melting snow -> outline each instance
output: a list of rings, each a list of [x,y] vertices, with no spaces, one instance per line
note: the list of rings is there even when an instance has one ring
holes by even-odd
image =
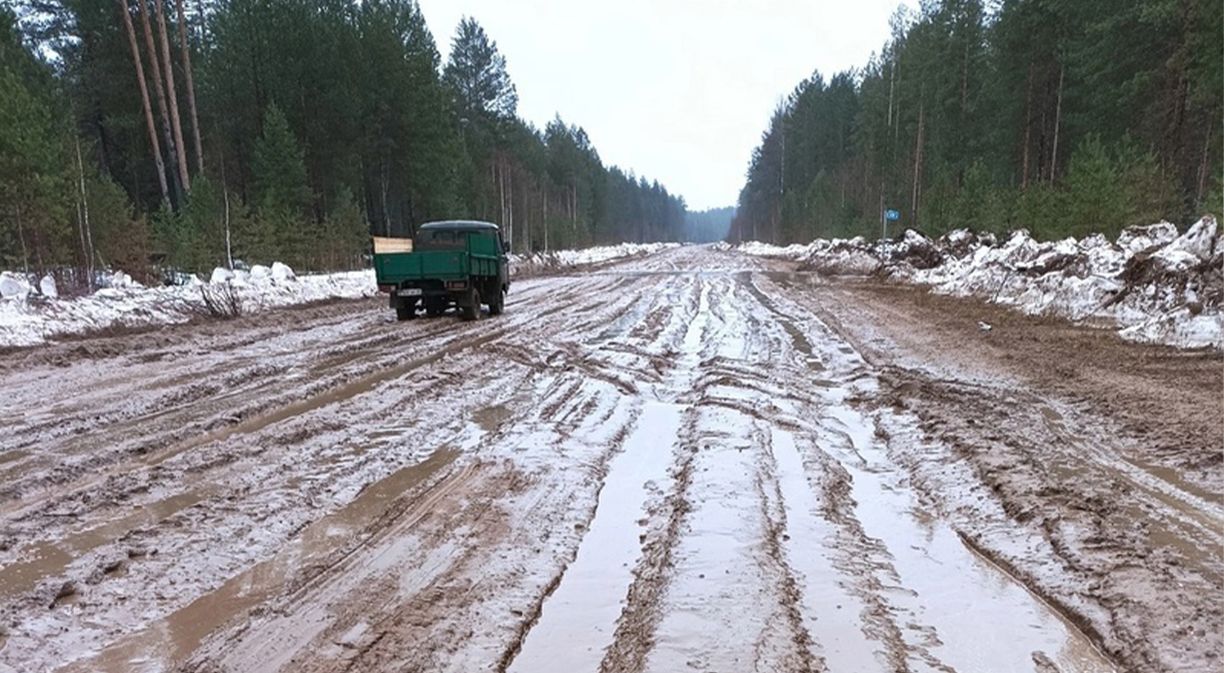
[[[898,239],[869,242],[862,238],[818,240],[808,244],[783,247],[751,242],[738,246],[743,253],[797,260],[809,268],[831,274],[874,274],[901,281],[926,284],[935,292],[958,296],[976,296],[1032,314],[1055,315],[1078,321],[1090,319],[1115,325],[1126,339],[1185,347],[1224,347],[1224,327],[1220,311],[1224,298],[1224,252],[1215,218],[1207,215],[1182,234],[1168,222],[1125,229],[1114,243],[1099,234],[1050,242],[1038,242],[1025,231],[1014,231],[1001,245],[993,235],[956,229],[935,241],[909,229]]]
[[[55,337],[123,327],[146,327],[186,322],[204,310],[203,293],[208,286],[230,285],[238,292],[244,312],[258,312],[266,309],[329,299],[350,299],[375,295],[378,291],[372,270],[298,276],[290,266],[277,262],[269,266],[255,265],[248,271],[215,268],[206,282],[195,276],[183,274],[179,286],[143,287],[121,270],[99,274],[99,289],[87,296],[60,298],[53,278],[43,277],[35,289],[31,278],[22,273],[0,272],[0,347],[33,346]],[[511,272],[516,275],[550,269],[560,269],[655,252],[677,244],[655,243],[618,245],[511,256]]]

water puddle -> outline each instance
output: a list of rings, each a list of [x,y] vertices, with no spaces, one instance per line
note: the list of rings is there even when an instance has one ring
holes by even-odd
[[[1212,513],[1218,521],[1224,521],[1224,512],[1221,508],[1224,504],[1224,495],[1217,493],[1186,480],[1184,476],[1183,470],[1176,468],[1133,459],[1127,460],[1137,468],[1147,472],[1166,483],[1172,488],[1188,493],[1213,506]]]
[[[724,671],[750,670],[746,657],[768,640],[772,646],[781,632],[773,618],[774,590],[761,568],[769,563],[762,541],[765,534],[757,485],[757,457],[751,432],[753,419],[738,412],[703,406],[699,426],[703,431],[692,469],[692,510],[687,514],[685,529],[675,548],[673,577],[663,599],[663,617],[655,632],[655,645],[647,660],[647,671],[667,672],[691,670]]]
[[[306,527],[301,534],[281,547],[274,557],[255,565],[225,582],[222,586],[147,627],[144,631],[123,640],[104,651],[94,660],[72,666],[67,670],[94,673],[134,673],[166,670],[184,659],[212,632],[246,611],[284,591],[286,583],[302,570],[320,561],[352,540],[353,535],[382,516],[395,499],[424,482],[453,461],[459,453],[451,449],[440,449],[423,462],[403,468],[366,488],[348,505]]]
[[[786,528],[789,538],[783,542],[788,565],[800,575],[804,627],[817,645],[819,655],[825,659],[827,670],[837,672],[864,671],[871,667],[867,663],[877,659],[878,644],[868,640],[862,627],[863,603],[843,587],[840,573],[830,563],[828,545],[835,543],[835,533],[832,527],[819,513],[820,508],[812,486],[808,480],[794,438],[789,432],[774,430],[772,437],[773,454],[777,464],[778,480],[786,514]]]
[[[505,406],[500,404],[490,406],[480,409],[474,412],[472,416],[474,422],[484,431],[491,434],[497,431],[501,424],[512,416],[511,410]]]
[[[576,559],[567,567],[558,587],[545,602],[539,620],[528,634],[519,653],[508,670],[514,673],[579,673],[598,670],[605,650],[612,642],[615,629],[640,551],[641,519],[645,516],[644,507],[651,490],[651,481],[661,487],[672,458],[674,440],[679,430],[683,407],[670,403],[647,401],[621,452],[611,462],[608,475],[601,489],[594,518],[579,547]]]
[[[0,465],[15,461],[30,455],[28,451],[20,450],[12,450],[0,454]]]
[[[911,646],[924,644],[941,661],[961,671],[1028,672],[1034,670],[1034,652],[1042,652],[1065,673],[1101,673],[1114,670],[1083,634],[1008,575],[967,548],[951,528],[937,519],[917,515],[920,508],[874,437],[873,423],[839,401],[827,411],[826,423],[841,431],[853,446],[848,449],[829,448],[852,476],[852,496],[857,503],[856,514],[866,534],[885,544],[904,590],[889,592],[886,599],[898,610],[897,620]],[[865,462],[847,458],[846,451],[851,450]]]
[[[94,528],[64,537],[55,543],[36,543],[20,553],[18,562],[0,568],[0,599],[9,600],[34,589],[41,580],[62,574],[73,561],[87,553],[107,544],[113,543],[132,530],[154,525],[179,512],[193,506],[205,498],[209,493],[202,491],[190,491],[172,496],[135,509],[130,514],[107,522]]]
[[[1214,555],[1196,547],[1192,540],[1200,539],[1217,540],[1224,536],[1224,508],[1219,495],[1197,487],[1181,478],[1177,471],[1128,459],[1111,448],[1090,441],[1084,442],[1068,428],[1064,416],[1047,403],[1042,403],[1040,409],[1047,426],[1066,446],[1063,460],[1052,465],[1063,479],[1075,480],[1085,461],[1096,468],[1112,473],[1120,481],[1128,483],[1145,496],[1159,501],[1170,517],[1165,517],[1165,526],[1181,530],[1184,540],[1179,540],[1176,546],[1197,562],[1210,564]],[[1132,498],[1119,506],[1124,507],[1145,507],[1139,498]],[[1150,505],[1137,514],[1138,518],[1143,519],[1149,512]]]
[[[17,555],[19,560],[0,569],[0,599],[8,601],[29,591],[36,587],[40,581],[47,577],[57,575],[63,571],[74,559],[73,555],[58,545],[46,542],[31,544]]]
[[[365,436],[370,440],[380,443],[399,438],[404,437],[418,428],[417,422],[410,422],[408,423],[394,423],[372,427],[366,431]]]

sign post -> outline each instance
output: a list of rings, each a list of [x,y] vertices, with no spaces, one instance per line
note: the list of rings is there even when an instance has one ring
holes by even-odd
[[[884,212],[883,225],[882,238],[887,238],[887,231],[888,223],[891,222],[899,221],[900,217],[899,211],[892,209],[886,209]]]

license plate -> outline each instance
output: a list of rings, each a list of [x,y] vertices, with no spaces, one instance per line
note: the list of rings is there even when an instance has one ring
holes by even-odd
[[[423,291],[419,288],[403,288],[398,291],[399,296],[421,296]]]

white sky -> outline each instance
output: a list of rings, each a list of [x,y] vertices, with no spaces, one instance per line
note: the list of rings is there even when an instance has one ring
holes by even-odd
[[[888,37],[888,18],[899,4],[917,5],[911,0],[419,0],[423,12],[445,60],[456,25],[464,14],[476,18],[498,45],[519,94],[519,114],[541,128],[559,112],[566,122],[583,126],[605,162],[657,180],[686,199],[691,210],[735,204],[751,154],[779,100],[816,69],[828,77],[842,69],[862,66]]]

